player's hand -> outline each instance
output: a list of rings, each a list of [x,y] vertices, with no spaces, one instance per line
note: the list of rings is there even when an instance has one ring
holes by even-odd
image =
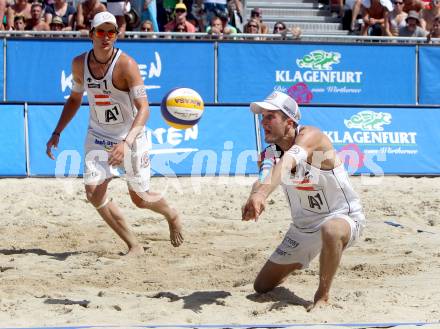
[[[52,153],[52,147],[55,149],[57,149],[59,141],[60,136],[57,134],[52,134],[46,145],[46,153],[49,158],[53,160],[55,160],[55,158],[53,154]]]
[[[124,157],[124,152],[125,142],[123,141],[119,143],[114,145],[113,146],[109,152],[108,162],[110,166],[114,166],[115,167],[119,166],[123,163]]]
[[[264,210],[265,208],[265,202],[266,198],[264,194],[260,193],[252,193],[249,197],[246,203],[242,208],[242,220],[246,221],[253,220],[257,221],[259,217]]]

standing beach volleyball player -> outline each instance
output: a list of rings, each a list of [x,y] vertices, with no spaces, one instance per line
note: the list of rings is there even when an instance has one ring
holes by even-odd
[[[72,65],[73,85],[71,93],[64,106],[60,119],[47,144],[46,154],[53,160],[52,147],[57,147],[64,129],[75,115],[81,104],[84,91],[86,90],[90,107],[88,131],[85,142],[85,150],[84,181],[87,198],[106,222],[128,246],[128,255],[137,255],[143,253],[143,248],[128,227],[124,218],[116,204],[107,194],[107,187],[113,176],[117,176],[120,170],[125,171],[129,194],[134,204],[140,208],[152,210],[165,216],[169,226],[171,244],[177,248],[183,241],[181,223],[179,215],[175,209],[171,208],[160,194],[149,191],[150,175],[150,166],[148,149],[145,131],[145,124],[150,115],[146,92],[138,66],[134,59],[113,46],[119,33],[115,17],[108,12],[99,12],[93,19],[89,35],[93,43],[93,49],[74,58]]]
[[[320,253],[320,261],[319,286],[314,296],[314,302],[308,309],[327,303],[331,285],[341,259],[342,252],[358,240],[365,224],[365,220],[359,198],[352,188],[348,175],[329,138],[316,127],[299,125],[300,111],[295,100],[288,95],[280,92],[274,92],[262,102],[255,102],[250,105],[253,113],[262,114],[262,125],[266,141],[269,145],[262,154],[260,160],[260,178],[254,183],[249,197],[242,210],[242,220],[257,220],[265,208],[265,201],[278,185],[282,185],[290,207],[293,221],[283,240],[260,271],[254,283],[255,290],[259,293],[268,292],[280,284],[294,271],[308,267],[309,263]]]

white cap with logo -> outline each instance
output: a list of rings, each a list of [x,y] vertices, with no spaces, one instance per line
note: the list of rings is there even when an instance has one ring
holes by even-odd
[[[91,25],[92,28],[95,28],[105,23],[109,23],[113,25],[117,28],[118,28],[118,24],[117,24],[115,16],[109,12],[105,11],[104,11],[96,14],[93,18]]]
[[[264,101],[260,102],[254,102],[250,104],[251,111],[256,114],[260,114],[264,110],[274,111],[275,110],[281,110],[296,123],[298,123],[301,117],[301,114],[298,105],[294,99],[290,96],[284,93],[277,91],[275,91],[267,97]]]

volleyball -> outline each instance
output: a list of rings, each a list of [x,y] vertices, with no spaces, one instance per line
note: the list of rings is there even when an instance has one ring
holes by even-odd
[[[161,113],[165,121],[172,127],[179,129],[186,129],[191,127],[198,123],[204,111],[204,103],[202,98],[195,90],[188,88],[175,88],[168,92],[163,98],[161,104]]]

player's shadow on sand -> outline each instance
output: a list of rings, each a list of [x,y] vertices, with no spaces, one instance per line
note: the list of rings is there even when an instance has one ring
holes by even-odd
[[[301,306],[307,309],[313,304],[313,302],[305,300],[295,294],[295,293],[284,287],[278,287],[267,293],[263,294],[254,293],[245,297],[255,302],[263,303],[274,302],[274,303],[270,308],[270,310],[283,308],[289,305],[296,305]]]
[[[0,254],[7,255],[15,255],[31,253],[40,256],[47,256],[60,261],[64,261],[65,260],[69,257],[75,255],[80,254],[80,252],[69,252],[55,253],[51,253],[45,250],[37,248],[33,248],[35,249],[2,249],[0,250]]]
[[[202,310],[202,306],[211,304],[222,305],[226,304],[221,300],[231,295],[231,293],[224,291],[201,291],[199,292],[195,292],[189,295],[181,297],[171,292],[160,292],[150,297],[153,298],[168,298],[170,302],[174,302],[179,300],[183,300],[184,304],[183,309],[190,309],[195,312],[199,312]]]

